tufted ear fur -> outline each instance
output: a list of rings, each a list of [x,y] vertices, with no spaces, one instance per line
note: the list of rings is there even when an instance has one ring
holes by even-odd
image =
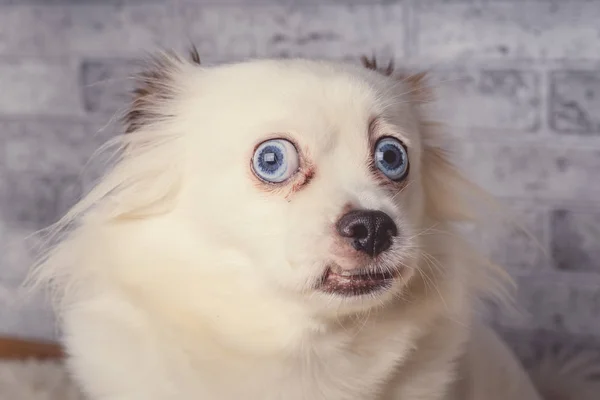
[[[385,68],[379,68],[375,56],[369,57],[363,55],[361,58],[361,63],[365,68],[379,72],[385,76],[391,76],[394,71],[394,63],[391,59],[388,64]]]
[[[131,133],[137,131],[141,128],[157,122],[163,121],[167,116],[160,110],[164,108],[165,101],[173,99],[176,93],[173,79],[174,73],[190,62],[182,59],[176,54],[172,52],[163,52],[149,59],[144,69],[134,77],[135,85],[133,92],[133,98],[129,109],[123,119],[125,127],[125,133]],[[189,52],[189,57],[192,65],[200,65],[200,57],[196,47],[193,45]]]
[[[373,56],[370,58],[362,55],[361,60],[362,65],[366,68],[380,73],[385,76],[391,77],[408,85],[410,94],[415,102],[422,103],[430,102],[433,98],[433,91],[426,85],[427,76],[427,72],[410,73],[406,71],[396,71],[393,60],[390,60],[386,66],[384,67],[379,66],[375,57]]]
[[[192,45],[189,51],[189,55],[190,59],[194,64],[201,65],[201,61],[199,53],[197,48],[195,47],[197,46]]]

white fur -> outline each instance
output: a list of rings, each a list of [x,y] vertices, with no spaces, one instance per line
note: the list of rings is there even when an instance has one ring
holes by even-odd
[[[447,161],[442,138],[425,119],[408,81],[397,80],[367,69],[347,65],[300,60],[258,61],[208,68],[167,55],[160,63],[165,81],[153,82],[170,94],[159,102],[142,104],[143,110],[154,115],[141,128],[118,139],[121,155],[114,169],[59,224],[52,233],[66,232],[44,258],[35,274],[55,288],[71,370],[92,400],[164,400],[171,399],[266,400],[392,400],[467,399],[466,380],[483,364],[492,375],[509,364],[520,382],[511,393],[496,390],[485,399],[534,400],[538,398],[523,371],[505,347],[491,345],[487,359],[471,353],[465,343],[495,342],[495,336],[471,321],[476,292],[501,281],[490,266],[470,252],[452,224],[465,218],[471,209],[463,196],[475,190]],[[391,248],[395,262],[406,265],[405,273],[393,289],[379,295],[348,298],[323,294],[311,288],[331,259],[332,224],[345,205],[383,210],[395,219],[403,238]],[[255,144],[281,133],[293,137],[315,167],[314,179],[298,190],[265,191],[252,177],[250,161]],[[409,183],[403,190],[393,192],[380,186],[366,166],[371,153],[367,140],[368,120],[375,115],[381,116],[383,131],[401,137],[408,147],[411,165]]]

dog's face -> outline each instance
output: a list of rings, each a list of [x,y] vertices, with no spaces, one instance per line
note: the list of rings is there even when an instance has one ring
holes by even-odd
[[[174,212],[198,235],[198,239],[211,253],[202,267],[219,269],[210,273],[247,277],[246,282],[299,299],[320,309],[353,310],[380,304],[396,296],[413,275],[420,256],[419,239],[423,227],[424,203],[421,170],[423,148],[419,121],[406,83],[364,68],[299,61],[260,61],[197,71],[186,75],[185,88],[180,92],[174,128],[181,133],[185,170],[181,192]]]

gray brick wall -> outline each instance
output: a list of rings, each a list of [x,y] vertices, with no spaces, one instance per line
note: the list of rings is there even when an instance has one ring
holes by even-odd
[[[495,260],[507,266],[520,285],[517,297],[522,313],[513,315],[493,310],[493,319],[519,349],[533,349],[531,342],[574,340],[588,345],[600,340],[600,76],[600,1],[584,0],[326,0],[183,0],[175,1],[141,0],[102,1],[98,0],[0,0],[0,332],[47,337],[55,335],[48,307],[40,299],[23,304],[17,301],[17,289],[30,260],[21,238],[57,219],[79,197],[99,170],[93,165],[82,172],[89,156],[116,128],[110,121],[125,105],[128,77],[136,68],[136,59],[159,46],[183,49],[190,41],[196,44],[204,61],[215,63],[257,56],[306,56],[345,59],[374,53],[412,69],[429,69],[439,94],[434,109],[456,139],[462,166],[471,176],[507,204],[518,222],[530,231],[531,237],[507,223],[474,235],[479,245]]]

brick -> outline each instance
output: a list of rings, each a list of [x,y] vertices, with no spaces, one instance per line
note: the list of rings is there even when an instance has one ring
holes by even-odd
[[[481,248],[494,262],[506,268],[511,272],[530,272],[547,268],[551,261],[549,255],[549,246],[547,242],[548,218],[547,210],[538,205],[527,202],[511,202],[506,205],[506,214],[502,211],[501,220],[491,226],[485,226],[474,233],[478,236]]]
[[[89,125],[80,123],[49,121],[37,122],[0,122],[0,131],[4,132],[0,139],[0,148],[2,152],[0,167],[2,179],[0,183],[0,217],[11,227],[36,230],[48,226],[62,216],[81,196],[87,163],[94,152],[105,139],[100,135],[95,135]]]
[[[0,129],[3,133],[0,137],[0,165],[8,170],[17,171],[29,171],[52,170],[58,173],[57,169],[69,170],[84,165],[90,156],[107,137],[96,133],[91,123],[87,123],[67,120],[40,120],[0,121]]]
[[[16,287],[22,284],[28,273],[30,266],[33,265],[34,260],[31,246],[36,242],[32,238],[33,231],[29,230],[17,229],[10,227],[7,220],[6,221],[0,221],[0,284],[8,285],[10,287]]]
[[[42,171],[29,171],[9,174],[8,179],[5,183],[9,189],[8,193],[2,195],[3,201],[2,207],[6,214],[5,218],[18,226],[36,229],[40,229],[48,226],[57,221],[80,197],[82,193],[79,174],[75,170],[71,173],[66,172]]]
[[[544,142],[537,143],[531,142],[516,144],[493,142],[484,142],[466,141],[459,144],[463,152],[457,161],[468,176],[494,194],[503,197],[534,198],[561,200],[596,201],[600,198],[600,186],[589,184],[596,181],[600,173],[600,149],[589,148],[585,149]]]
[[[199,4],[211,6],[221,5],[244,7],[248,7],[270,5],[297,5],[301,6],[310,5],[317,5],[325,3],[332,5],[354,5],[377,4],[389,4],[405,2],[405,0],[328,0],[325,2],[321,0],[180,0],[180,3]]]
[[[584,335],[597,335],[600,329],[600,276],[595,274],[553,274],[526,276],[518,278],[518,288],[517,301],[522,315],[507,313],[498,315],[496,321],[499,326],[514,329],[540,329],[569,334]]]
[[[540,118],[540,105],[539,82],[537,74],[532,71],[506,70],[464,70],[442,70],[434,72],[431,83],[435,90],[437,100],[434,104],[436,119],[456,128],[475,128],[511,129],[527,131],[533,131],[539,126]]]
[[[161,4],[126,4],[46,5],[3,6],[0,13],[0,54],[11,55],[69,55],[73,54],[88,55],[140,55],[160,47],[169,47],[182,37],[182,32],[178,30],[180,26],[174,19],[174,5],[168,1]]]
[[[0,0],[0,5],[66,5],[90,5],[97,4],[95,5],[106,4],[113,4],[117,5],[122,4],[149,3],[156,3],[162,0]]]
[[[0,0],[0,5],[62,5],[66,4],[73,5],[101,5],[112,4],[116,5],[125,4],[146,4],[159,3],[163,0]],[[293,3],[310,4],[318,4],[322,0],[228,0],[178,0],[179,2],[198,3],[205,5],[251,6],[269,4],[289,4]],[[361,4],[384,3],[402,2],[404,0],[328,0],[329,3],[338,4],[336,3],[347,4]],[[458,1],[456,0],[433,0],[436,1]]]
[[[131,55],[153,50],[157,47],[169,47],[174,41],[179,39],[180,35],[171,2],[164,2],[160,4],[138,4],[112,7],[108,6],[96,6],[90,9],[86,7],[67,7],[73,18],[73,25],[68,33],[70,37],[70,50],[80,54],[104,54],[108,52]]]
[[[46,339],[56,339],[57,333],[54,314],[47,300],[41,296],[36,296],[30,299],[25,298],[23,292],[17,288],[0,281],[0,335],[7,336],[15,336]]]
[[[10,60],[2,59],[0,63],[0,94],[0,114],[44,115],[55,116],[82,115],[82,110],[77,79],[77,71],[75,65],[68,61],[20,59],[21,60]]]
[[[557,352],[567,352],[567,354],[575,355],[585,351],[588,354],[593,354],[600,355],[600,341],[592,335],[577,335],[561,333],[545,330],[520,329],[516,330],[504,329],[500,329],[499,332],[501,336],[513,350],[526,367],[537,365],[544,358]]]
[[[248,8],[234,7],[212,7],[195,4],[182,4],[181,12],[185,30],[202,55],[219,58],[230,57],[238,58],[257,57],[285,57],[300,56],[338,58],[374,53],[386,56],[393,55],[403,57],[404,32],[403,11],[401,4],[378,5],[314,5],[292,6],[274,5]]]
[[[552,240],[552,252],[556,269],[567,271],[591,271],[600,272],[600,211],[595,212],[579,210],[557,209],[552,212],[551,224]]]
[[[70,22],[67,13],[55,8],[41,7],[33,7],[25,5],[19,6],[3,6],[0,10],[0,55],[19,55],[23,54],[39,56],[64,52],[66,36],[64,32]]]
[[[133,61],[125,60],[88,60],[83,62],[81,72],[84,109],[89,112],[109,114],[122,113],[125,109],[130,99],[130,91],[132,88],[132,76],[140,70],[140,64]]]
[[[524,2],[517,7],[514,3],[496,2],[487,4],[439,4],[434,7],[421,5],[416,13],[417,23],[415,45],[417,54],[422,57],[447,60],[480,58],[503,59],[509,58],[530,59],[600,59],[600,42],[598,38],[600,27],[597,22],[600,18],[600,5],[596,2]]]
[[[24,269],[21,256],[24,252],[22,246],[16,247],[25,241],[15,241],[12,236],[11,230],[6,221],[0,220],[0,284],[7,284],[6,281],[15,282],[23,279],[23,273],[20,271]],[[3,174],[0,174],[0,178],[2,178]]]
[[[551,127],[558,132],[586,134],[600,134],[600,70],[594,71],[575,71],[556,71],[551,74],[551,83],[550,106],[549,114]]]
[[[519,4],[523,2],[523,0],[417,0],[423,4],[448,3],[458,3],[463,4],[467,3],[488,5],[491,3],[513,3]],[[597,0],[559,0],[563,3],[574,2],[593,2]],[[556,0],[526,0],[524,1],[537,2],[556,3]]]

